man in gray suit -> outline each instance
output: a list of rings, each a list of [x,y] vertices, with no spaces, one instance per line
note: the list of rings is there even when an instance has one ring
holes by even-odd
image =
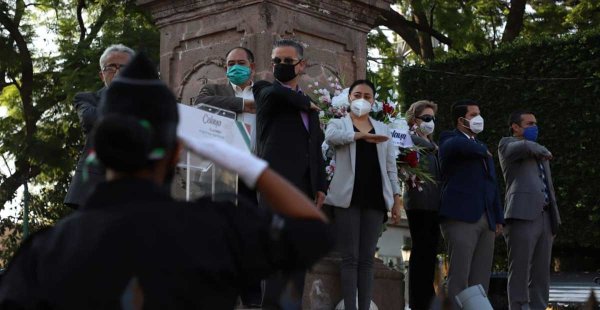
[[[128,47],[121,44],[117,44],[109,46],[105,49],[99,60],[100,70],[99,75],[105,86],[96,92],[85,92],[77,93],[74,98],[74,107],[77,112],[82,130],[85,136],[85,143],[80,155],[75,172],[68,189],[64,202],[68,206],[75,209],[84,204],[88,196],[99,182],[103,181],[105,172],[103,166],[99,165],[86,165],[86,160],[92,148],[92,140],[89,135],[93,128],[97,118],[97,109],[103,94],[116,75],[120,72],[134,55],[134,51]]]
[[[256,143],[256,107],[253,94],[253,79],[255,72],[254,54],[248,49],[243,47],[235,47],[226,53],[226,75],[229,82],[226,84],[208,84],[203,87],[195,101],[195,104],[203,103],[232,111],[237,113],[237,119],[245,124],[250,134],[251,148],[254,152]],[[243,288],[240,297],[245,308],[260,308],[262,301],[261,282],[256,283],[252,283]],[[256,192],[248,187],[242,182],[238,182],[238,194],[248,200],[257,204]]]
[[[255,70],[254,55],[249,49],[242,47],[235,47],[226,53],[226,75],[228,79],[228,84],[208,84],[203,86],[195,100],[195,105],[203,103],[232,111],[237,113],[237,119],[243,122],[249,130],[253,151],[255,147],[256,127],[256,107],[253,94],[253,81]]]
[[[552,158],[551,152],[545,147],[536,142],[538,133],[536,118],[531,112],[519,111],[510,115],[509,124],[512,136],[502,138],[499,143],[499,159],[506,184],[505,211],[506,224],[504,234],[507,243],[509,263],[508,296],[511,310],[522,309],[546,309],[549,297],[550,268],[552,244],[560,222],[560,218],[557,206],[550,170],[549,162]]]

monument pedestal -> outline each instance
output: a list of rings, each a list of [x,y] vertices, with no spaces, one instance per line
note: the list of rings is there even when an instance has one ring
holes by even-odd
[[[308,61],[306,73],[301,82],[301,87],[314,80],[323,80],[333,74],[342,77],[347,87],[356,79],[365,78],[367,59],[367,34],[372,29],[379,12],[390,9],[391,0],[303,0],[236,0],[137,0],[138,5],[149,11],[161,33],[160,56],[160,68],[161,78],[171,88],[182,103],[189,103],[191,98],[196,96],[205,83],[226,83],[224,67],[226,52],[237,45],[251,49],[255,56],[257,79],[272,79],[271,66],[271,53],[273,41],[283,38],[293,38],[305,44],[305,57]]]
[[[329,309],[333,309],[342,299],[340,275],[340,265],[341,259],[335,253],[324,258],[320,261],[307,273],[305,283],[303,299],[303,308],[308,310],[311,309],[321,309],[316,307],[328,303],[333,306]],[[404,295],[405,286],[403,273],[389,268],[383,264],[381,260],[375,258],[374,267],[374,281],[373,296],[372,300],[380,310],[393,309],[404,309],[405,304]],[[324,292],[317,292],[322,288]]]

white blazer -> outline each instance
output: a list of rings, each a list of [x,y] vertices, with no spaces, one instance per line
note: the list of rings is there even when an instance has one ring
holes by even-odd
[[[349,115],[340,119],[331,119],[328,124],[325,133],[325,140],[335,151],[335,171],[324,203],[338,207],[346,208],[350,206],[355,178],[356,143],[354,139],[355,134],[352,121]],[[389,136],[390,139],[386,142],[376,144],[377,151],[382,180],[384,201],[388,210],[392,208],[394,201],[394,194],[402,195],[398,179],[396,162],[397,148],[392,145],[388,126],[369,117],[370,121],[374,128],[376,134]]]

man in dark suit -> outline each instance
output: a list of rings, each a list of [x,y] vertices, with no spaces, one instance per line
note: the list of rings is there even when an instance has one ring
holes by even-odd
[[[77,112],[82,130],[85,136],[85,143],[80,155],[77,165],[64,201],[65,204],[75,209],[82,205],[98,183],[104,180],[104,167],[97,163],[95,164],[86,163],[88,156],[93,148],[92,144],[92,140],[89,135],[91,132],[98,116],[97,109],[103,94],[116,75],[120,72],[134,55],[134,51],[128,47],[121,44],[112,45],[105,49],[99,60],[100,70],[99,75],[105,86],[96,92],[85,92],[77,93],[74,98],[74,107]]]
[[[546,309],[549,298],[550,266],[553,239],[561,222],[556,200],[549,163],[553,156],[547,148],[536,142],[538,134],[537,120],[531,112],[518,111],[511,114],[509,124],[512,136],[502,138],[499,143],[499,160],[506,183],[505,212],[506,224],[504,232],[508,248],[509,272],[507,293],[511,310],[538,309]]]
[[[456,130],[443,132],[440,138],[440,158],[443,185],[440,212],[442,233],[448,244],[448,251],[450,263],[448,278],[448,296],[452,301],[455,308],[459,308],[455,301],[455,296],[468,287],[479,284],[487,291],[491,273],[495,237],[501,233],[504,221],[497,184],[493,158],[486,145],[476,139],[476,135],[482,131],[484,123],[477,102],[470,100],[461,100],[452,105],[452,119],[456,126]]]
[[[325,198],[326,184],[324,162],[321,153],[321,148],[324,138],[320,125],[317,106],[299,89],[298,80],[306,65],[306,61],[303,57],[303,47],[296,41],[283,39],[276,42],[272,52],[273,71],[275,80],[272,84],[263,80],[254,84],[254,95],[257,105],[257,155],[267,161],[272,169],[278,172],[308,196],[315,200],[316,207],[321,207]],[[283,292],[283,296],[291,297],[298,306],[302,297],[305,271],[291,275],[294,289],[287,292]],[[267,281],[264,301],[268,307],[270,302],[278,302],[281,294],[281,286],[286,284],[280,279]],[[259,205],[265,205],[265,201],[259,198]]]

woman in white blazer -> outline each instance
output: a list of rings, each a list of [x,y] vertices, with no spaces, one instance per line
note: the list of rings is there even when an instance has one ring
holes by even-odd
[[[356,80],[349,89],[349,98],[351,113],[344,118],[331,120],[326,127],[325,140],[335,151],[336,168],[324,203],[334,206],[335,227],[338,231],[338,249],[342,256],[341,273],[342,292],[345,310],[357,309],[356,300],[356,291],[358,287],[358,309],[368,309],[371,301],[373,285],[373,260],[382,224],[387,219],[387,212],[395,205],[401,205],[401,191],[398,180],[396,162],[396,149],[389,141],[389,131],[388,126],[369,117],[369,113],[374,102],[374,86],[369,80]]]

